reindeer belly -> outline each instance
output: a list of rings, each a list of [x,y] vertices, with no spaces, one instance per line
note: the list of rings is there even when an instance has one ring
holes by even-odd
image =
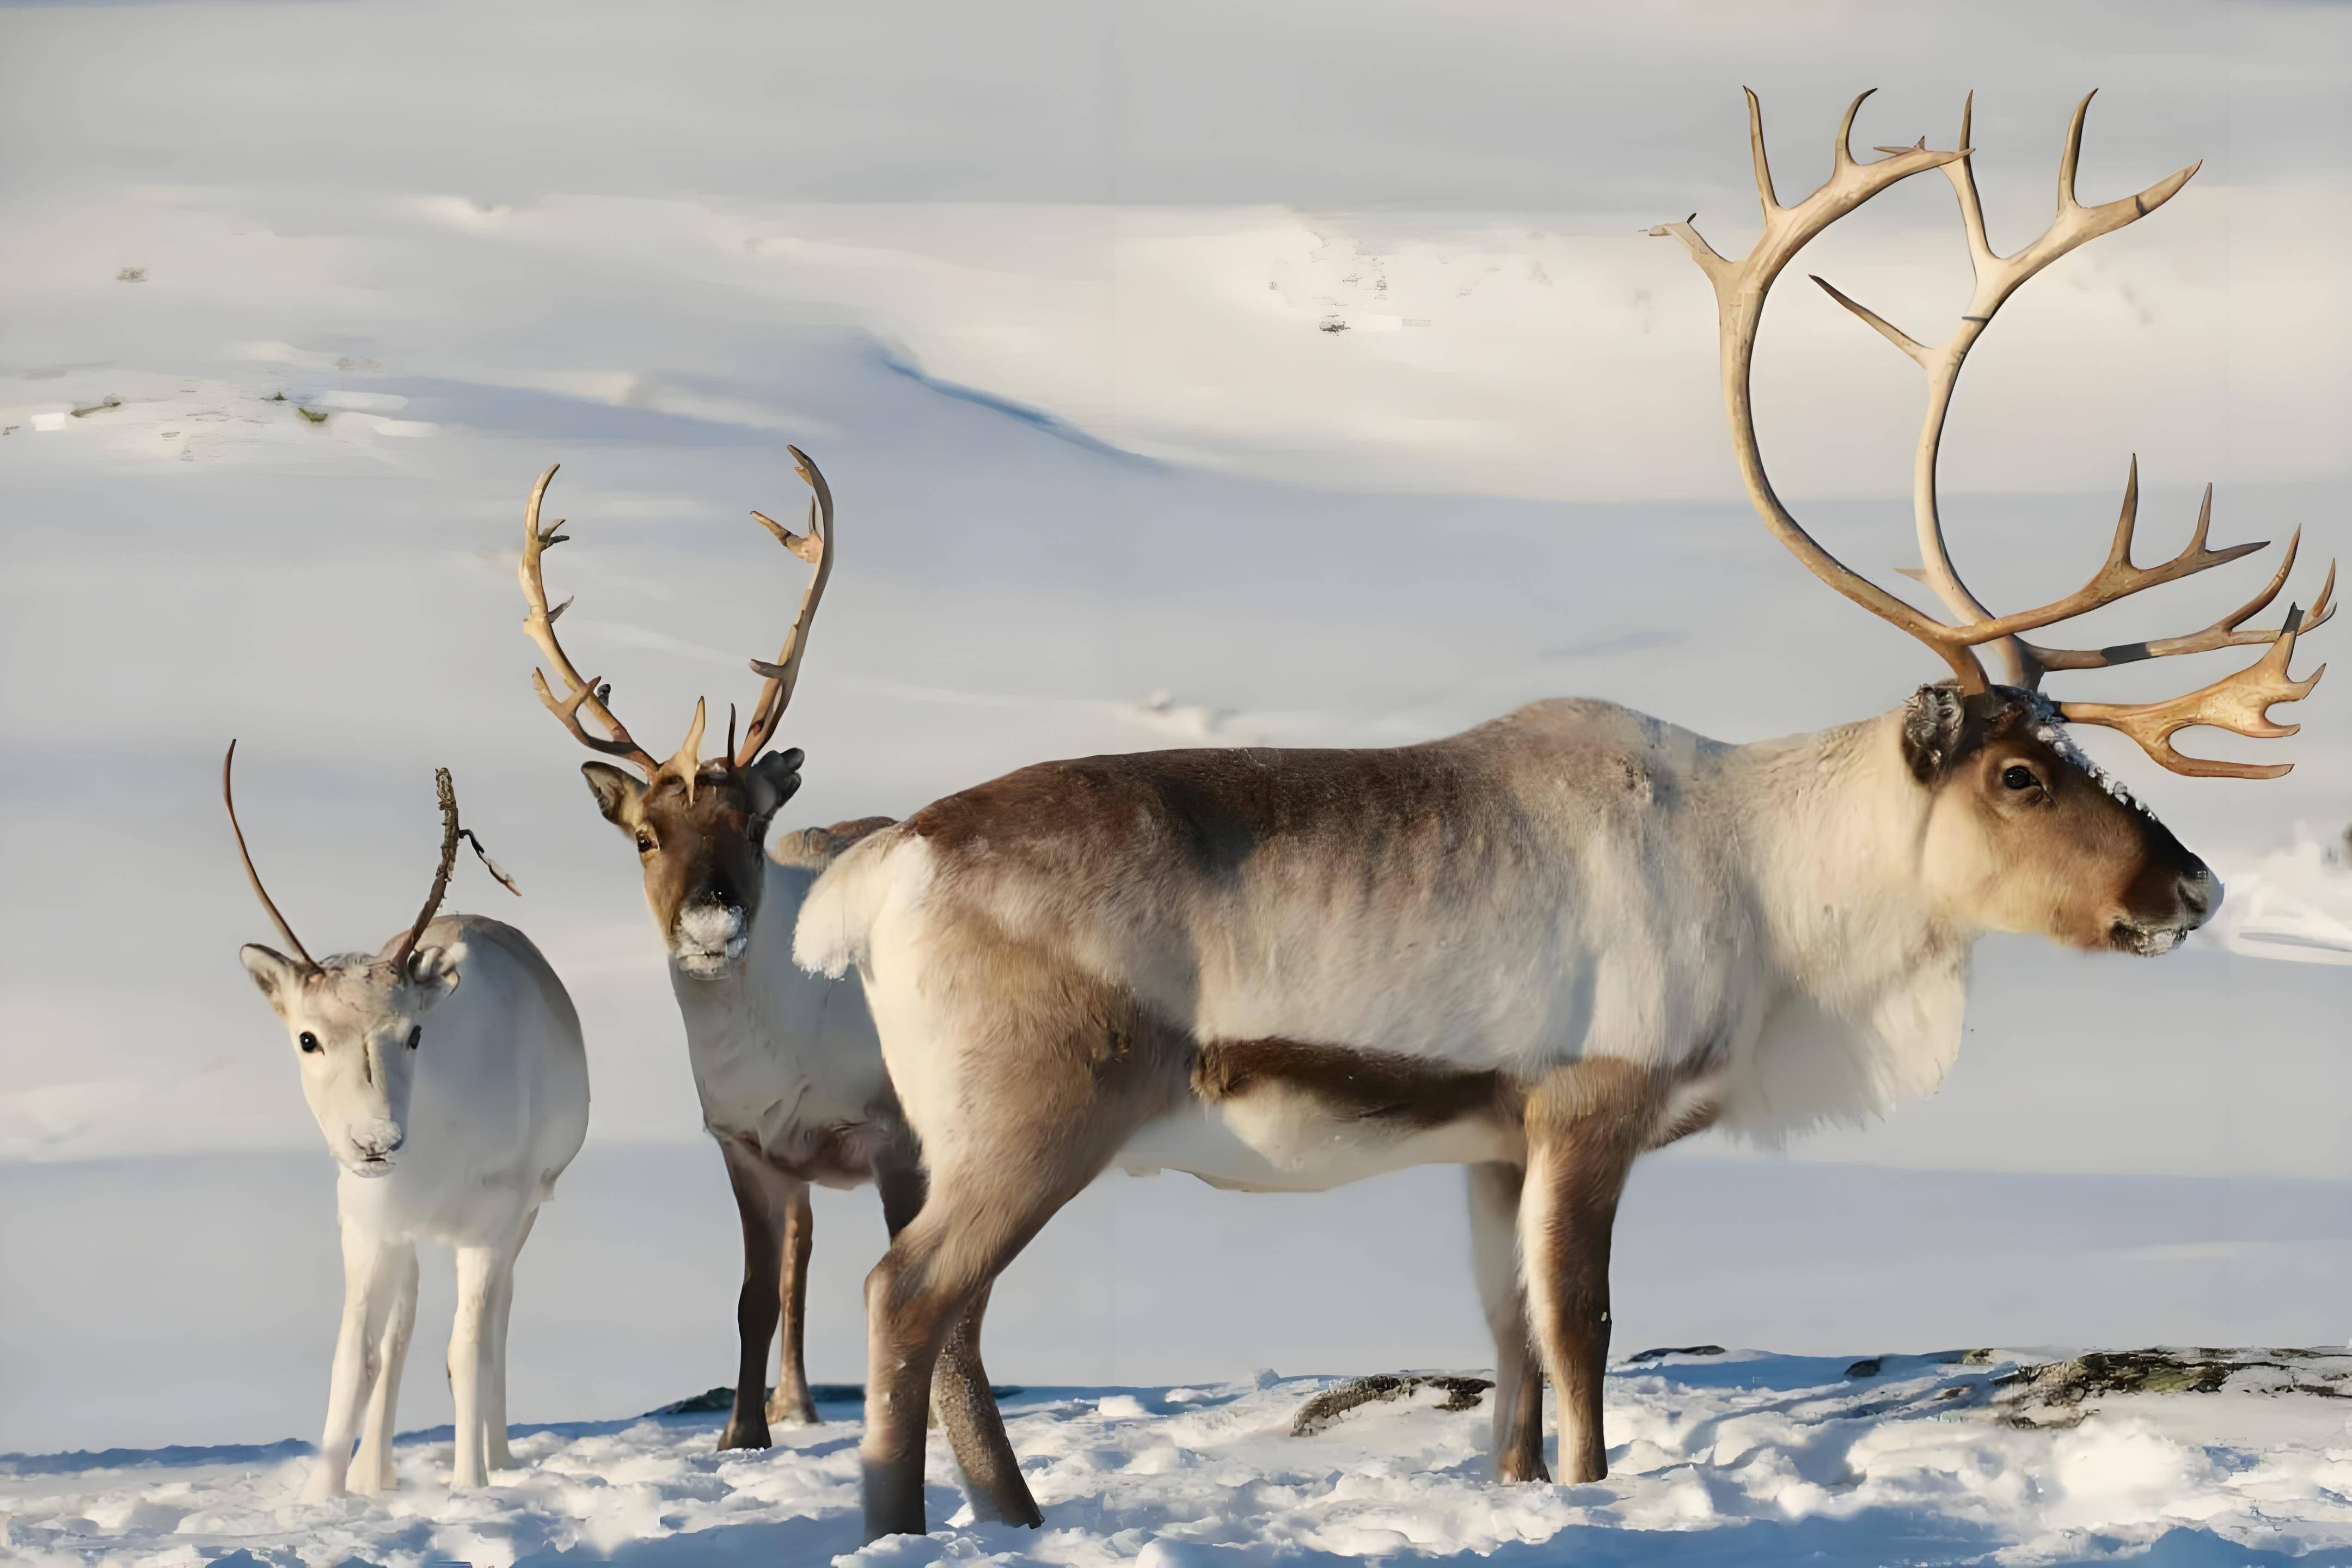
[[[1459,1071],[1381,1053],[1285,1040],[1219,1041],[1203,1046],[1192,1077],[1193,1099],[1181,1109],[1137,1131],[1116,1161],[1132,1174],[1168,1169],[1183,1170],[1216,1185],[1255,1190],[1318,1191],[1412,1165],[1522,1160],[1525,1154],[1511,1089],[1496,1073]]]

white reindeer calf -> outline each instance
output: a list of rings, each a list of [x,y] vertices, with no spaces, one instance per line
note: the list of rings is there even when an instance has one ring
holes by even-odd
[[[583,1144],[589,1113],[589,1082],[577,1015],[557,974],[520,931],[482,916],[436,917],[463,836],[448,772],[436,773],[445,831],[439,864],[424,911],[380,952],[311,959],[263,888],[236,823],[229,778],[235,743],[224,763],[224,795],[252,888],[295,956],[248,944],[240,956],[295,1043],[305,1095],[336,1162],[346,1293],[319,1458],[303,1493],[305,1501],[389,1489],[394,1407],[417,1295],[416,1243],[446,1245],[456,1252],[457,1307],[447,1362],[456,1408],[454,1487],[481,1487],[488,1470],[509,1466],[505,1411],[507,1332],[515,1260],[556,1180]]]

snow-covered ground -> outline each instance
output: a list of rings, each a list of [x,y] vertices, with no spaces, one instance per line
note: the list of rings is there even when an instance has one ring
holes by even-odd
[[[2086,1392],[2041,1353],[1982,1351],[1859,1361],[1734,1352],[1638,1356],[1614,1368],[1606,1397],[1612,1477],[1599,1485],[1496,1487],[1487,1482],[1487,1413],[1430,1387],[1353,1409],[1310,1436],[1291,1435],[1303,1402],[1340,1380],[1277,1376],[1206,1386],[1031,1391],[1008,1400],[1011,1433],[1047,1522],[1038,1532],[974,1524],[935,1444],[929,1501],[935,1533],[857,1550],[856,1408],[846,1397],[824,1404],[822,1426],[786,1432],[768,1453],[717,1453],[717,1414],[530,1427],[514,1443],[518,1464],[480,1494],[450,1493],[448,1429],[413,1433],[395,1446],[398,1488],[388,1496],[306,1506],[294,1500],[309,1458],[302,1444],[79,1454],[0,1461],[5,1550],[27,1565],[180,1564],[219,1559],[325,1568],[354,1560],[399,1568],[449,1560],[496,1565],[567,1556],[631,1563],[1139,1564],[1143,1568],[1405,1559],[1455,1563],[1947,1563],[2352,1562],[2352,1357],[2265,1351],[2156,1371],[2155,1383],[2221,1381],[2220,1391]]]

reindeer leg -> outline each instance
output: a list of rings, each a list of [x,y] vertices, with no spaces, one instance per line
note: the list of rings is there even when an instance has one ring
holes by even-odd
[[[346,1298],[331,1373],[330,1398],[318,1457],[301,1495],[302,1501],[318,1501],[343,1495],[363,1414],[380,1371],[380,1338],[395,1294],[397,1256],[402,1244],[386,1242],[345,1222],[341,1228]]]
[[[349,1476],[349,1487],[357,1493],[373,1493],[390,1489],[394,1484],[391,1446],[394,1431],[398,1394],[415,1313],[418,1270],[414,1243],[403,1242],[394,1248],[389,1310],[379,1341],[378,1367],[357,1454]]]
[[[920,1162],[920,1154],[912,1134],[904,1132],[875,1160],[876,1179],[888,1236],[894,1240],[920,1210],[927,1190],[927,1178]],[[926,1426],[938,1427],[941,1383],[935,1381]]]
[[[718,1441],[720,1450],[771,1447],[765,1377],[769,1348],[775,1341],[781,1307],[779,1287],[784,1235],[791,1201],[786,1181],[758,1152],[730,1140],[719,1143],[741,1221],[745,1262],[737,1310],[740,1342],[738,1379],[730,1415]]]
[[[1529,1159],[1517,1221],[1528,1300],[1546,1371],[1559,1397],[1560,1478],[1569,1483],[1599,1480],[1608,1474],[1602,1428],[1602,1388],[1611,1329],[1608,1268],[1614,1215],[1624,1181],[1663,1109],[1664,1097],[1646,1070],[1613,1058],[1590,1058],[1555,1069],[1529,1093],[1525,1111]]]
[[[929,1191],[866,1281],[869,1364],[862,1462],[866,1537],[925,1531],[925,1420],[936,1367],[950,1341],[964,1341],[950,1371],[961,1390],[940,1412],[974,1490],[975,1510],[1001,1519],[1034,1521],[1041,1518],[1019,1472],[978,1357],[978,1319],[992,1282],[1055,1212],[1101,1172],[1133,1129],[1181,1099],[1191,1047],[1100,985],[1021,949],[1003,956],[1006,971],[1033,976],[1034,990],[967,1037],[963,1019],[941,1016],[927,999],[891,998],[906,1014],[877,1005],[887,1059],[894,1036],[917,1059],[888,1062],[901,1086],[925,1075],[923,1102],[954,1109],[954,1121],[923,1140]]]
[[[490,1314],[495,1278],[505,1249],[468,1245],[456,1249],[457,1306],[447,1361],[455,1409],[455,1447],[452,1489],[478,1489],[486,1484],[482,1391],[488,1321]]]
[[[1027,1486],[1005,1431],[981,1355],[979,1337],[991,1290],[983,1287],[950,1332],[940,1355],[935,1405],[980,1520],[1039,1529],[1044,1518]]]
[[[1498,1481],[1549,1481],[1542,1453],[1542,1378],[1540,1363],[1530,1337],[1526,1295],[1519,1269],[1517,1226],[1525,1173],[1509,1163],[1486,1163],[1466,1168],[1472,1223],[1473,1268],[1496,1352],[1496,1384],[1493,1395],[1493,1454]]]
[[[513,1295],[514,1269],[522,1247],[536,1221],[536,1208],[524,1215],[518,1226],[516,1242],[499,1258],[493,1278],[494,1292],[487,1320],[486,1352],[482,1397],[485,1466],[489,1472],[514,1468],[514,1460],[508,1442],[507,1383],[507,1344]]]
[[[804,1344],[808,1268],[813,1245],[813,1213],[806,1182],[786,1177],[790,1197],[785,1208],[783,1233],[780,1241],[781,1274],[778,1283],[782,1342],[778,1378],[765,1411],[770,1425],[814,1426],[818,1420],[806,1379]]]
[[[943,1426],[978,1515],[992,1522],[1016,1523],[1033,1528],[1042,1525],[1042,1515],[1029,1491],[994,1404],[992,1385],[980,1354],[979,1334],[990,1291],[984,1287],[948,1337],[937,1363],[926,1424]],[[899,1140],[877,1163],[877,1180],[889,1232],[895,1238],[921,1209],[928,1185],[912,1136]]]

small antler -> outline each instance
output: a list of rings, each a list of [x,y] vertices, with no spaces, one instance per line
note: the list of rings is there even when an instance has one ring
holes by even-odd
[[[446,893],[454,865],[461,832],[452,775],[447,768],[437,768],[434,776],[444,827],[442,846],[435,876],[424,908],[389,963],[394,973],[403,973],[425,928],[433,919]]]
[[[766,679],[740,748],[731,752],[734,766],[748,767],[769,740],[791,699],[806,649],[809,630],[827,584],[834,561],[834,505],[828,484],[815,464],[796,447],[788,447],[801,478],[812,488],[808,534],[796,536],[759,511],[751,515],[790,552],[815,566],[776,662],[751,659],[751,668]]]
[[[233,738],[225,755],[222,784],[224,797],[243,865],[254,891],[283,939],[304,965],[312,970],[319,968],[266,890],[249,853],[234,805],[232,781],[234,752],[236,742]]]

